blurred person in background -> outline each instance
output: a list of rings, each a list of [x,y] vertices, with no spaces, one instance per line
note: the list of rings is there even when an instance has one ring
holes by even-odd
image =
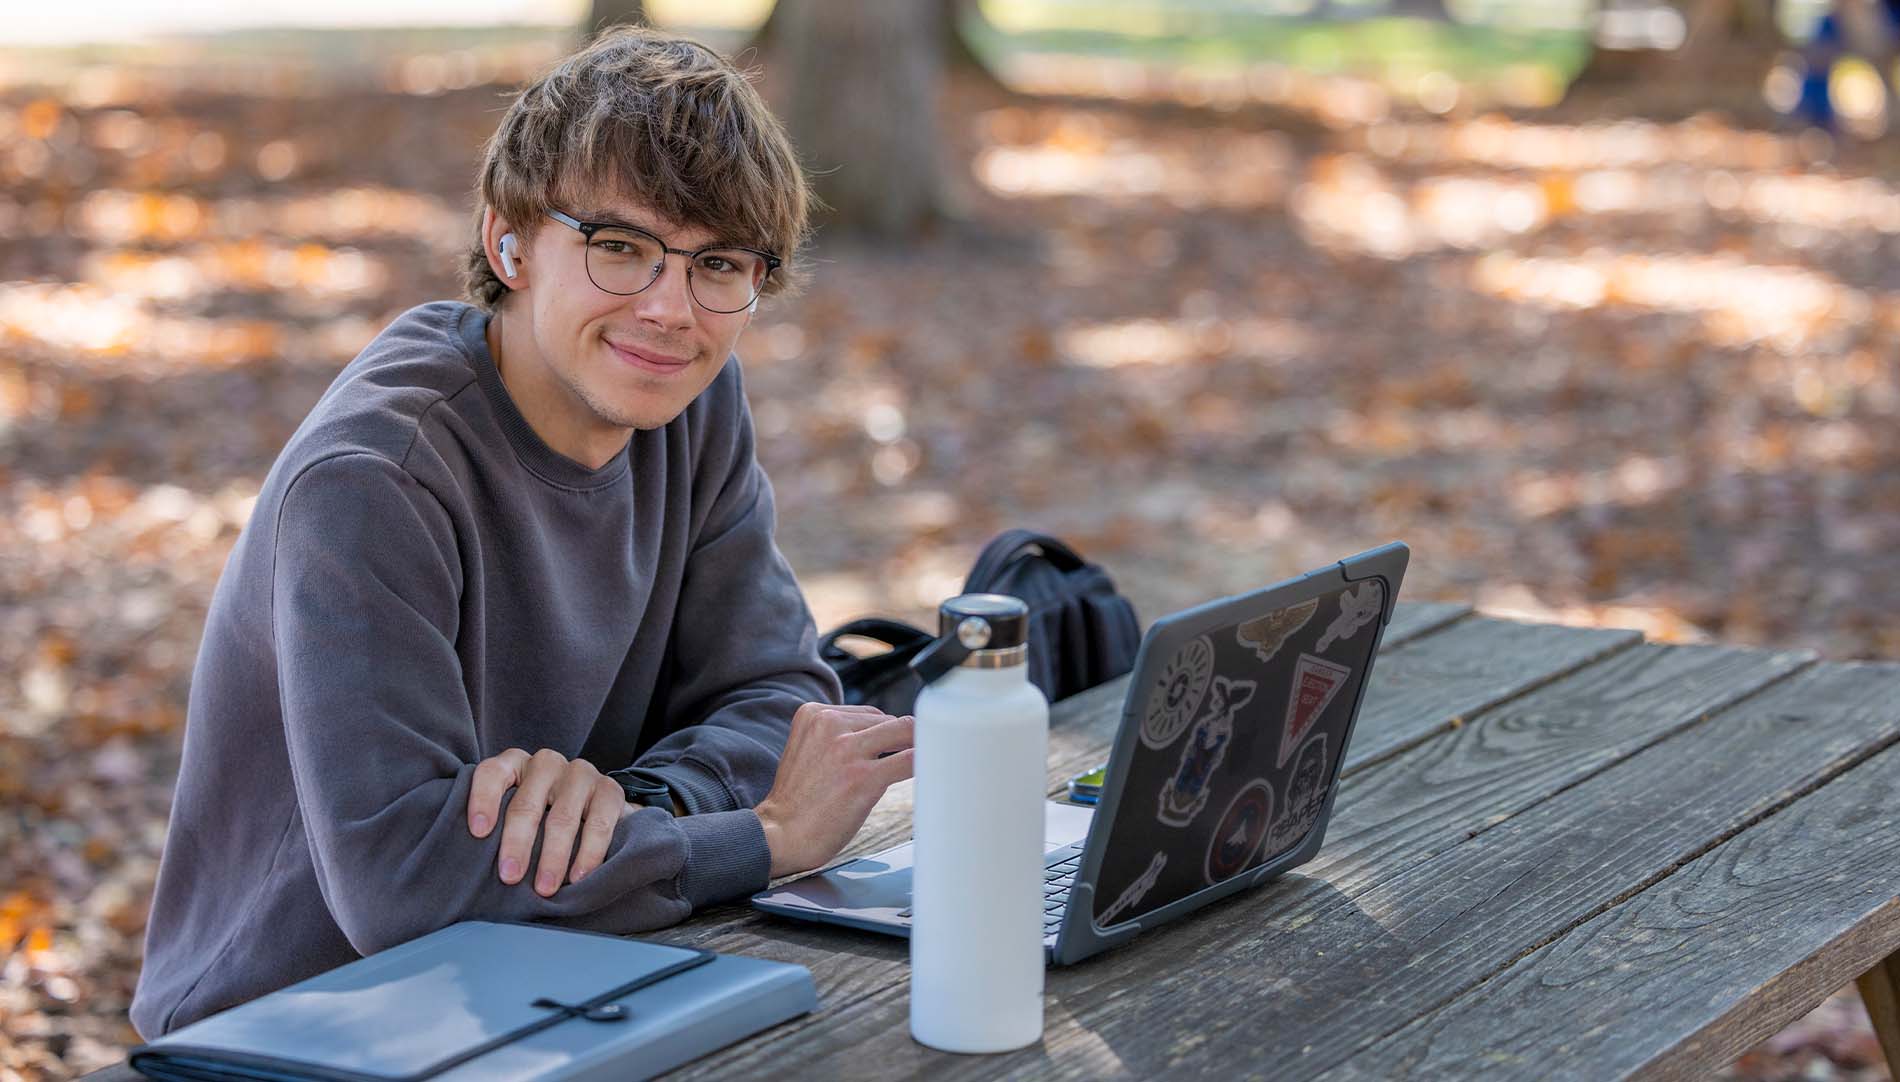
[[[1895,102],[1895,62],[1900,59],[1900,0],[1835,0],[1815,25],[1814,33],[1801,49],[1802,77],[1798,113],[1809,124],[1832,132],[1837,126],[1838,113],[1833,76],[1838,62],[1850,56],[1866,60],[1880,80],[1890,114]]]
[[[467,301],[430,302],[402,314],[341,372],[276,460],[215,592],[192,682],[183,757],[131,1021],[147,1038],[462,919],[539,921],[619,934],[652,929],[831,859],[853,836],[886,786],[911,774],[911,719],[840,705],[837,680],[818,656],[811,612],[775,541],[773,488],[760,467],[735,343],[762,298],[794,283],[811,197],[784,132],[742,73],[709,49],[670,34],[621,27],[559,63],[515,99],[486,149],[479,177],[480,225],[467,262]]]

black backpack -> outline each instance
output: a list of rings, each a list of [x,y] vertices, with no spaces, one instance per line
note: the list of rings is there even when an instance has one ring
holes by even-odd
[[[965,583],[963,593],[1001,593],[1022,599],[1029,607],[1029,678],[1052,703],[1120,676],[1131,670],[1143,633],[1132,604],[1116,590],[1106,572],[1054,537],[1025,529],[1011,529],[990,540],[979,555]],[[849,621],[821,637],[820,655],[839,674],[846,704],[870,704],[892,715],[909,715],[922,685],[908,662],[935,638],[934,634],[900,621],[872,617]],[[862,658],[841,648],[839,638],[861,637],[891,646],[888,652]]]

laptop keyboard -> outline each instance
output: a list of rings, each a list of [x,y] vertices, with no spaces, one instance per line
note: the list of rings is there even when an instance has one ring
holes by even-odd
[[[1078,870],[1081,857],[1080,852],[1075,852],[1066,858],[1047,866],[1045,870],[1044,899],[1044,919],[1043,930],[1045,935],[1054,934],[1060,927],[1069,900],[1071,888]]]
[[[1051,854],[1052,860],[1045,868],[1044,885],[1044,912],[1043,931],[1046,936],[1055,934],[1061,925],[1075,877],[1078,871],[1082,854],[1079,847],[1069,847]],[[907,920],[913,916],[913,908],[908,906],[899,911],[899,916]]]

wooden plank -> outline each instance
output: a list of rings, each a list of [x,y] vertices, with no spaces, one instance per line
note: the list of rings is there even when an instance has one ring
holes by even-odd
[[[1349,770],[1408,749],[1468,718],[1472,714],[1507,701],[1541,685],[1641,641],[1641,632],[1621,629],[1590,629],[1526,623],[1479,616],[1463,619],[1445,630],[1397,647],[1381,655],[1372,672],[1348,757]]]
[[[1857,982],[1863,1003],[1886,1058],[1890,1078],[1900,1078],[1900,951],[1887,956],[1884,961],[1859,977]]]
[[[1815,655],[1804,651],[1769,652],[1733,647],[1677,647],[1645,643],[1616,654],[1473,719],[1440,738],[1350,774],[1350,788],[1343,790],[1321,854],[1300,870],[1350,895],[1484,832],[1687,727],[1703,721],[1812,663]]]
[[[1438,630],[1471,614],[1473,610],[1470,604],[1451,602],[1417,601],[1400,600],[1395,607],[1391,621],[1387,624],[1381,643],[1381,650],[1385,650]]]
[[[1081,966],[1051,973],[1051,1012],[1064,1020],[1035,1051],[977,1062],[933,1055],[907,1039],[901,987],[835,1013],[822,1025],[728,1051],[708,1061],[707,1070],[789,1070],[842,1075],[923,1071],[952,1077],[1018,1070],[1061,1077],[1094,1077],[1109,1058],[1134,1075],[1179,1077],[1268,1071],[1276,1077],[1307,1078],[1335,1065],[1719,843],[1735,831],[1823,784],[1874,749],[1900,740],[1899,666],[1871,680],[1830,665],[1804,671],[1707,723],[1692,726],[1467,842],[1352,897],[1326,884],[1329,903],[1289,915],[1275,908],[1276,897],[1309,890],[1315,879],[1295,874]]]
[[[1414,1022],[1323,1077],[1329,1081],[1466,1077],[1543,1080],[1555,1064],[1588,1064],[1591,1078],[1698,1079],[1807,1012],[1864,970],[1892,979],[1880,963],[1900,947],[1900,748],[1882,753],[1705,854],[1655,885],[1537,950],[1445,1008]]]

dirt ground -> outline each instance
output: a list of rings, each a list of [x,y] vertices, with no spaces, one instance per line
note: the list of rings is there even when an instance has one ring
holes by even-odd
[[[992,532],[1018,524],[1050,529],[1110,569],[1146,619],[1401,537],[1415,549],[1405,593],[1540,619],[1639,627],[1655,638],[1809,647],[1829,658],[1900,657],[1900,370],[1900,177],[1880,152],[1703,117],[1662,121],[1405,112],[1365,86],[1278,76],[1247,98],[1187,106],[957,89],[944,111],[959,217],[930,236],[901,244],[824,241],[809,292],[763,308],[741,347],[786,551],[824,626],[873,611],[922,621]],[[190,670],[212,586],[274,454],[341,365],[386,322],[413,303],[454,295],[474,159],[510,84],[546,54],[533,44],[345,67],[142,65],[78,68],[0,97],[0,505],[0,711],[0,1081],[64,1077],[114,1062],[137,1037],[125,1022],[180,746]],[[1724,1078],[1886,1078],[1851,989],[1746,1055]]]

